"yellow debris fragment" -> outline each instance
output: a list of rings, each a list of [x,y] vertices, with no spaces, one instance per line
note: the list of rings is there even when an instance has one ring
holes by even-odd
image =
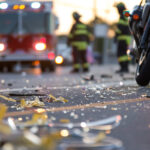
[[[26,101],[23,99],[21,100],[20,107],[24,108],[25,107],[41,107],[46,105],[44,103],[40,101],[38,97],[36,97],[34,101]]]
[[[50,94],[48,96],[50,97],[52,102],[60,102],[67,103],[68,101],[68,100],[60,96],[58,97],[57,98]]]
[[[6,135],[11,134],[11,129],[8,125],[1,123],[0,124],[0,133],[3,134],[8,134]]]
[[[32,119],[24,123],[27,125],[40,124],[40,125],[45,124],[48,118],[47,114],[43,113],[35,113],[34,115],[33,113]]]
[[[106,135],[106,134],[102,132],[98,134],[95,139],[96,143],[101,141],[105,139]]]
[[[54,100],[58,99],[51,94],[47,95],[53,100],[51,101],[56,101]]]
[[[60,132],[55,132],[53,133],[52,133],[48,135],[43,137],[42,140],[42,144],[41,149],[48,150],[56,150],[57,143],[60,142],[58,141],[62,139],[61,133],[60,135]]]
[[[16,100],[11,98],[5,97],[7,96],[0,95],[0,99],[1,98],[8,101],[15,102],[16,102]]]
[[[5,104],[0,104],[0,121],[2,121],[5,116],[6,113],[8,108]]]
[[[68,100],[60,96],[60,98],[59,96],[56,100],[56,102],[59,101],[57,102],[62,102],[67,103],[68,101]]]
[[[62,123],[69,123],[71,121],[68,119],[60,119],[59,121]]]

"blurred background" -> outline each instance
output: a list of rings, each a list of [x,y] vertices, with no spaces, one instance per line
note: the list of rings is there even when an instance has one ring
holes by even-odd
[[[71,61],[71,50],[66,44],[66,39],[73,23],[72,13],[75,11],[82,15],[81,20],[81,21],[87,24],[92,28],[94,36],[94,40],[91,43],[88,49],[88,59],[90,63],[116,63],[116,45],[113,41],[113,40],[115,33],[115,25],[118,21],[119,17],[117,10],[114,6],[116,3],[123,2],[126,6],[129,11],[131,11],[134,7],[134,6],[139,4],[141,0],[104,0],[106,1],[98,0],[53,0],[54,4],[54,12],[57,16],[59,21],[59,27],[56,31],[56,33],[58,37],[58,44],[57,51],[58,49],[58,54],[62,55],[67,61]],[[130,47],[132,47],[132,42]]]
[[[139,4],[141,0],[104,0],[106,1],[98,0],[0,0],[0,21],[1,19],[0,28],[0,71],[5,70],[5,65],[8,71],[11,71],[15,68],[20,68],[21,64],[30,62],[33,66],[34,65],[38,66],[40,64],[43,71],[50,66],[50,70],[54,70],[54,64],[72,65],[72,51],[71,47],[67,45],[67,39],[72,26],[74,22],[72,15],[73,12],[78,12],[81,16],[81,21],[86,24],[90,27],[93,34],[90,45],[88,46],[87,53],[87,58],[89,63],[92,64],[99,63],[97,64],[106,63],[117,63],[116,52],[117,47],[114,41],[115,32],[116,28],[115,27],[119,17],[115,4],[122,2],[125,4],[128,10],[132,10],[134,6]],[[133,41],[129,47],[132,48]],[[49,64],[49,59],[53,63]]]

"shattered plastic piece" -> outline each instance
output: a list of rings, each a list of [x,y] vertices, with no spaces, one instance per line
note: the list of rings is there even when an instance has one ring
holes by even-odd
[[[8,101],[15,102],[16,102],[16,100],[11,98],[5,97],[7,96],[0,95],[0,99],[1,98]]]
[[[8,85],[10,88],[13,84],[12,83],[8,83]]]
[[[46,105],[44,103],[40,101],[38,97],[36,97],[34,101],[25,101],[25,99],[22,99],[20,105],[20,107],[24,108],[25,107],[42,107]]]
[[[94,75],[90,75],[89,77],[83,77],[83,78],[85,81],[89,81],[94,80]]]
[[[25,131],[24,133],[24,137],[27,138],[25,139],[36,145],[40,146],[40,145],[42,142],[40,138],[34,134],[28,131]]]
[[[47,118],[48,118],[47,114],[43,113],[35,113],[34,115],[33,113],[32,119],[26,122],[22,122],[24,123],[22,124],[26,126],[27,125],[32,125],[37,124],[42,125],[46,123],[47,122]]]
[[[62,123],[70,123],[70,120],[68,119],[60,119],[59,121]]]
[[[2,134],[6,134],[7,135],[11,134],[11,129],[7,124],[1,123],[0,124],[0,133]]]
[[[71,124],[73,123],[59,124],[53,124],[53,126],[58,127],[65,127],[70,128],[70,126],[73,128],[81,127],[83,128],[85,127],[90,129],[101,130],[108,130],[108,129],[110,130],[114,128],[119,125],[122,118],[120,115],[117,115],[115,116],[101,120],[90,122],[85,122],[77,123]]]
[[[50,100],[48,101],[53,102],[60,102],[67,103],[68,101],[68,100],[60,96],[57,98],[50,94],[48,95],[50,98]]]
[[[33,94],[28,93],[24,94],[26,93],[23,94],[19,93],[9,93],[9,96],[47,96],[44,94],[32,93]]]
[[[6,113],[8,108],[5,104],[0,104],[0,121],[2,121],[5,116]]]
[[[115,111],[119,109],[112,107],[111,110]]]
[[[68,100],[60,96],[60,98],[59,96],[56,100],[56,102],[60,102],[67,103],[68,101]]]
[[[145,97],[150,98],[146,96],[148,95],[147,94],[142,94],[141,97]]]
[[[100,132],[97,136],[91,137],[86,137],[83,139],[84,143],[91,144],[100,142],[106,138],[106,134],[102,132]]]
[[[112,75],[107,74],[103,74],[102,73],[101,78],[112,78]]]
[[[56,96],[55,98],[52,94],[47,95],[50,97],[50,102],[52,102],[56,100]]]

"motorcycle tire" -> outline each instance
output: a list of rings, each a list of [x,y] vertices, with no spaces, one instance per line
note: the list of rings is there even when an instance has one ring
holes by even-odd
[[[149,53],[147,54],[146,54],[142,56],[142,55],[141,53],[141,57],[137,65],[136,76],[136,81],[138,85],[143,86],[147,86],[149,84],[150,80],[150,53]],[[142,63],[140,63],[141,59],[143,59]]]

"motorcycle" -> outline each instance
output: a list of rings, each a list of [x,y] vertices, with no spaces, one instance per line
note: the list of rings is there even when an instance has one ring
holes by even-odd
[[[137,6],[135,6],[131,14],[127,11],[123,12],[126,17],[129,17],[129,27],[135,41],[136,45],[136,49],[134,52],[136,58],[137,66],[136,70],[136,74],[135,78],[138,85],[143,86],[145,86],[149,84],[150,80],[150,2],[146,2],[142,7],[143,0],[141,0],[141,3]]]

